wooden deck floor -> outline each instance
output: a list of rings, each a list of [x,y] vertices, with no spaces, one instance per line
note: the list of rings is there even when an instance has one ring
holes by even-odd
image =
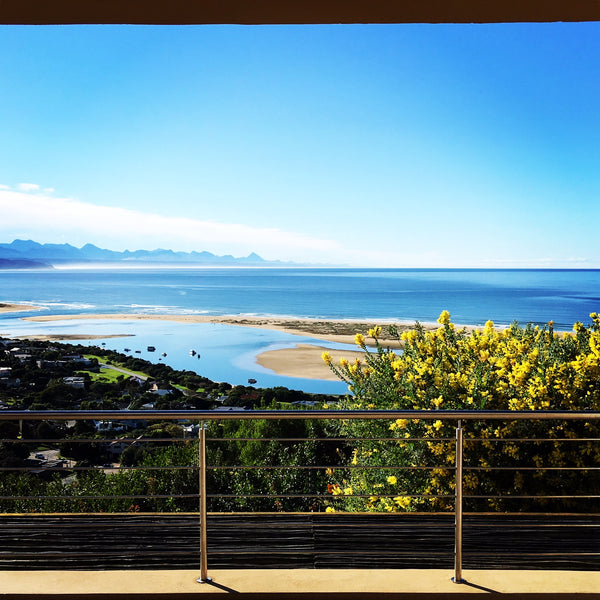
[[[203,585],[197,582],[198,571],[190,570],[148,571],[130,570],[125,577],[122,571],[0,571],[0,596],[4,600],[137,600],[182,600],[190,597],[199,600],[221,600],[230,595],[240,600],[473,600],[474,596],[504,600],[600,600],[600,573],[573,571],[532,571],[520,570],[466,571],[464,584],[455,584],[451,579],[451,572],[446,570],[391,569],[283,569],[273,570],[257,569],[249,570],[229,569],[211,571],[212,581]]]

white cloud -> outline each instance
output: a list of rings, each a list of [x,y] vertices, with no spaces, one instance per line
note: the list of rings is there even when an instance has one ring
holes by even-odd
[[[10,186],[5,185],[1,184],[0,185],[0,190],[10,190]]]
[[[37,184],[29,183],[19,183],[17,187],[19,191],[26,192],[39,191],[41,187]]]
[[[541,269],[550,268],[569,268],[573,269],[582,268],[595,268],[593,260],[585,257],[555,257],[513,258],[498,258],[481,260],[478,266],[486,268],[537,268]]]
[[[41,193],[34,194],[15,191],[0,190],[0,234],[4,237],[27,237],[42,242],[68,242],[74,245],[82,245],[88,242],[107,248],[118,250],[152,249],[158,247],[187,251],[206,250],[220,254],[230,253],[239,256],[253,251],[271,259],[329,262],[328,255],[340,252],[341,246],[334,241],[274,228],[257,228],[235,223],[224,223],[148,213],[125,208],[95,205],[68,198],[57,198]],[[19,184],[20,190],[26,185],[28,191],[38,191],[39,187],[34,184]]]
[[[33,239],[39,242],[66,243],[81,246],[89,242],[101,247],[115,250],[167,248],[186,251],[208,251],[218,254],[232,254],[240,257],[255,251],[265,259],[324,264],[336,264],[352,266],[400,268],[405,267],[485,267],[489,268],[564,267],[599,267],[594,259],[571,257],[534,258],[502,256],[492,258],[483,256],[460,257],[440,251],[439,247],[424,248],[398,244],[386,245],[374,239],[368,244],[361,238],[355,244],[315,237],[306,234],[273,228],[252,227],[237,223],[227,223],[149,213],[125,208],[95,205],[75,199],[53,197],[34,184],[27,184],[30,193],[12,190],[6,186],[0,186],[0,241],[9,242],[16,238]]]

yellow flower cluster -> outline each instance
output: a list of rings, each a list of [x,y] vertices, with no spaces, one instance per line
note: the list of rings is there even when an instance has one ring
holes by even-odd
[[[420,325],[397,336],[403,345],[403,351],[395,353],[379,344],[380,328],[369,329],[368,335],[375,340],[376,349],[368,350],[364,336],[357,334],[354,341],[365,351],[364,359],[351,363],[343,360],[329,367],[348,384],[356,404],[378,409],[392,408],[402,409],[569,410],[600,410],[600,315],[591,312],[589,327],[576,322],[572,333],[556,334],[552,321],[543,327],[535,326],[499,328],[488,320],[483,328],[472,332],[454,327],[448,311],[443,311],[438,319],[439,327],[428,332]],[[486,469],[503,465],[562,466],[568,458],[583,467],[600,460],[600,450],[584,444],[564,444],[559,440],[581,435],[584,423],[539,422],[533,425],[514,422],[470,424],[466,436],[484,440],[468,445],[473,465]],[[454,461],[454,447],[449,437],[454,426],[439,419],[415,423],[405,418],[386,424],[347,422],[344,433],[349,437],[372,436],[377,430],[383,438],[391,432],[400,439],[392,450],[378,452],[372,442],[365,442],[353,451],[353,465],[407,466],[424,463],[451,466]],[[405,489],[410,493],[429,493],[433,496],[446,496],[452,489],[452,471],[445,469],[442,474],[432,472],[424,484],[422,474],[385,477],[355,469],[349,480],[356,494],[370,495],[374,488],[414,484],[418,480],[420,489]],[[421,510],[426,500],[398,501],[399,495],[386,497],[378,492],[379,496],[366,499],[362,508],[355,504],[356,509],[379,510]],[[501,440],[509,438],[523,437],[523,427],[557,441],[550,447],[525,445]],[[465,488],[476,492],[478,485],[490,492],[496,492],[494,476],[485,469],[477,476],[471,475],[465,479]],[[512,489],[522,489],[535,478],[515,471]],[[600,434],[599,428],[595,422],[585,424],[585,436]],[[431,499],[430,508],[440,509],[447,505],[446,499]],[[420,436],[428,440],[419,446],[411,440]]]
[[[339,365],[331,365],[335,372],[354,387],[354,396],[381,407],[381,394],[376,398],[371,397],[374,388],[383,388],[384,395],[398,397],[405,408],[425,409],[448,409],[473,408],[526,410],[583,408],[592,409],[600,406],[600,388],[597,383],[600,376],[600,317],[592,312],[593,325],[589,329],[579,323],[575,325],[576,335],[559,336],[551,326],[521,328],[515,325],[497,330],[489,320],[482,330],[471,332],[456,329],[451,322],[448,311],[443,311],[438,320],[443,326],[431,332],[418,327],[400,335],[405,351],[399,355],[378,345],[377,352],[365,351],[365,360],[350,363],[342,358]],[[356,333],[355,342],[364,349],[365,337]],[[369,330],[369,335],[377,341],[381,328]],[[325,362],[332,363],[328,353],[323,354]]]
[[[380,325],[368,330],[368,335],[373,338],[376,339],[380,336],[381,332],[381,328]]]

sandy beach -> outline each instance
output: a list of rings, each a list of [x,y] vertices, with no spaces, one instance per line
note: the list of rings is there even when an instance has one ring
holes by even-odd
[[[16,339],[28,339],[42,341],[69,341],[84,340],[105,338],[128,337],[134,334],[91,335],[79,334],[55,334],[53,335],[38,335],[16,336]],[[0,303],[0,313],[20,312],[41,310],[41,308],[33,305],[18,304]]]
[[[356,358],[362,357],[365,353],[359,352],[337,350],[309,344],[299,344],[295,347],[284,349],[268,351],[258,355],[257,360],[258,364],[279,374],[292,377],[301,377],[333,381],[339,380],[322,359],[322,353],[326,351],[332,356],[334,363],[339,363],[339,359],[343,357],[352,362]]]
[[[27,311],[36,310],[40,310],[40,308],[32,305],[18,304],[0,303],[0,313],[5,313]]]
[[[41,334],[39,335],[31,335],[15,336],[15,339],[24,339],[42,341],[63,341],[67,342],[72,341],[82,340],[101,339],[114,338],[135,337],[134,334],[121,334],[99,335],[73,334]]]
[[[377,325],[382,326],[381,340],[392,347],[398,347],[397,342],[386,333],[385,326],[393,323],[386,321],[363,322],[351,320],[344,320],[336,321],[324,319],[316,319],[289,317],[266,317],[225,315],[221,316],[209,315],[136,314],[112,314],[47,315],[23,317],[25,321],[46,322],[62,320],[85,320],[92,319],[115,320],[155,320],[172,321],[180,323],[217,323],[236,326],[253,327],[278,330],[283,332],[311,337],[333,342],[354,344],[354,337],[356,333],[366,334],[367,330]],[[394,323],[400,332],[414,327],[414,323]],[[436,324],[427,324],[425,328],[436,328]]]

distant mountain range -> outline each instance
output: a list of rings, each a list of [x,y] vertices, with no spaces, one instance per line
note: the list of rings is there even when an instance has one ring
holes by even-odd
[[[284,264],[279,261],[266,261],[256,254],[252,253],[245,257],[236,258],[230,255],[219,256],[206,251],[178,252],[166,249],[126,251],[121,252],[98,248],[92,244],[87,244],[81,248],[77,248],[69,244],[42,244],[29,240],[14,240],[11,244],[0,243],[0,269],[17,268],[50,268],[54,265],[74,263],[88,263],[183,264],[234,266],[278,266]]]

